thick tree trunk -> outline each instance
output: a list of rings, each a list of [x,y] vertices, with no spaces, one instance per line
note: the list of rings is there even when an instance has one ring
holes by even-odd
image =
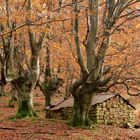
[[[45,97],[45,108],[46,114],[46,118],[51,118],[52,117],[51,112],[52,111],[46,110],[48,109],[46,108],[51,106],[51,95],[49,95],[48,91],[45,95],[44,93]]]
[[[52,94],[51,96],[49,89],[49,86],[46,80],[45,82],[41,83],[42,82],[38,82],[38,84],[40,88],[44,95],[45,99],[45,108],[49,106],[51,106],[51,98]]]
[[[30,77],[21,77],[13,81],[12,82],[12,83],[15,87],[17,91],[19,108],[18,109],[17,113],[15,117],[20,118],[35,116],[35,113],[33,109],[33,95],[32,84],[29,78]]]
[[[83,94],[78,94],[78,96],[75,96],[74,99],[73,115],[73,116],[71,124],[74,126],[86,126],[91,125],[92,122],[90,120],[88,114],[89,116],[89,112],[90,110],[93,97],[93,93],[87,93]]]
[[[19,107],[18,111],[16,115],[16,117],[21,118],[29,116],[29,117],[34,116],[35,116],[35,114],[33,110],[32,98],[31,100],[30,96],[32,96],[32,93],[30,92],[26,93],[23,94],[26,94],[26,97],[20,99],[19,102]]]
[[[47,79],[43,82],[42,83],[40,82],[37,83],[44,95],[45,99],[45,106],[46,114],[46,118],[50,118],[51,116],[51,112],[50,112],[46,109],[52,106],[52,98],[58,88],[63,84],[63,80],[58,78],[57,81],[54,82],[52,78],[49,82]]]
[[[49,95],[48,91],[45,95],[45,107],[51,106],[51,95]]]
[[[17,112],[16,117],[19,118],[28,117],[35,116],[35,113],[33,109],[33,103],[32,98],[33,94],[32,91],[27,91],[19,90],[21,91],[17,91],[19,92],[23,95],[18,94],[18,98],[20,98],[18,100],[19,104],[19,108]]]
[[[44,95],[45,99],[45,108],[46,114],[46,118],[51,118],[51,112],[46,108],[51,106],[51,98],[52,96],[49,91],[49,87],[47,81],[46,83],[44,82],[45,83],[40,84],[42,83],[39,84],[40,88]]]

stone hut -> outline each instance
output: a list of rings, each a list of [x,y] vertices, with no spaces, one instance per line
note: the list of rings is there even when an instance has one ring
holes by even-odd
[[[118,94],[97,94],[99,95],[95,95],[93,99],[91,109],[89,115],[90,119],[99,124],[107,124],[112,125],[127,126],[129,123],[129,125],[134,126],[135,124],[135,117],[134,113],[135,107],[128,102],[130,101],[125,100],[123,97]],[[70,119],[72,116],[72,114],[73,100],[74,102],[73,98],[70,98],[66,100],[62,100],[53,105],[52,107],[48,108],[48,111],[52,118],[65,119],[63,120]]]

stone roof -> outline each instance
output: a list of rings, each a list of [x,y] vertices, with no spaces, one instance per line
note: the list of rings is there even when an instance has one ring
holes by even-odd
[[[123,100],[133,108],[135,109],[135,107],[130,104],[129,101],[125,100],[123,97],[118,94],[97,94],[99,95],[95,95],[92,101],[92,105],[93,105],[97,104],[102,103],[107,100],[111,98],[117,96],[121,96],[119,97],[123,98]],[[52,105],[53,106],[47,107],[47,109],[52,110],[58,110],[62,108],[73,107],[73,105],[74,99],[71,97],[67,99],[62,99]]]

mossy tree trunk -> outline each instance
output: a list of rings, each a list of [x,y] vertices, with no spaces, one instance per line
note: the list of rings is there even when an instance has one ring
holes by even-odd
[[[79,90],[75,95],[74,93],[74,99],[73,114],[71,122],[72,127],[73,126],[86,126],[91,125],[92,122],[91,121],[89,118],[89,113],[91,106],[93,98],[94,93],[91,91],[87,91],[84,89]]]
[[[24,70],[23,66],[20,70],[18,75],[12,80],[12,84],[14,85],[17,92],[18,98],[19,107],[17,112],[16,117],[21,118],[29,116],[29,117],[34,116],[35,116],[35,113],[33,107],[33,95],[34,89],[36,85],[37,81],[39,77],[40,71],[39,58],[40,52],[44,43],[46,36],[46,32],[43,32],[43,31],[40,33],[38,38],[35,37],[37,36],[35,33],[33,29],[31,24],[32,8],[32,0],[28,0],[27,3],[27,11],[29,14],[26,18],[28,28],[29,46],[30,44],[31,53],[30,68],[26,70]]]
[[[40,70],[39,63],[39,54],[37,50],[33,50],[32,54],[31,63],[31,71],[24,72],[24,73],[19,76],[18,77],[18,78],[13,80],[12,83],[14,86],[17,92],[18,100],[19,107],[17,112],[16,117],[19,118],[27,117],[36,116],[33,108],[33,94],[35,86],[39,76],[39,68]]]
[[[51,101],[52,97],[55,93],[58,88],[63,84],[63,80],[58,77],[57,75],[53,76],[52,72],[51,61],[50,54],[51,56],[49,47],[47,47],[46,48],[46,55],[45,60],[46,64],[45,69],[44,75],[45,73],[44,80],[42,81],[38,81],[38,84],[45,97],[45,107],[51,106]],[[47,45],[49,46],[49,44]]]
[[[46,116],[48,118],[50,118],[51,114],[50,116],[47,109],[46,110],[47,107],[51,107],[52,105],[52,98],[55,93],[60,86],[62,86],[63,82],[63,80],[59,78],[54,80],[55,79],[50,79],[50,77],[46,77],[45,81],[41,83],[40,81],[38,84],[39,86],[44,95],[45,99],[45,104]]]
[[[18,111],[16,115],[16,117],[23,118],[23,117],[27,117],[36,116],[33,108],[33,100],[32,102],[33,98],[32,100],[33,96],[33,91],[32,93],[29,89],[29,91],[17,91],[19,92],[23,92],[21,93],[25,96],[20,96],[19,99],[18,103],[19,101],[19,106]]]
[[[35,116],[35,113],[33,109],[33,91],[31,85],[32,87],[32,84],[29,78],[30,77],[21,77],[13,81],[12,82],[12,83],[15,87],[17,91],[18,95],[17,93],[18,97],[18,103],[19,107],[17,113],[15,117],[19,118],[28,117]]]
[[[49,93],[49,91],[47,90],[44,91],[45,95],[44,93],[45,97],[45,107],[51,106],[52,102],[51,104],[51,97],[53,94],[54,93]],[[51,94],[52,94],[52,95],[51,96]]]
[[[21,100],[19,100],[19,107],[18,111],[16,115],[17,118],[21,118],[29,116],[29,117],[34,116],[35,116],[35,114],[33,110],[33,107],[30,101],[30,100],[29,96],[28,98],[25,99],[25,98]],[[26,93],[24,94],[28,94],[30,93]]]
[[[51,112],[47,110],[47,107],[51,107],[52,103],[52,96],[53,96],[55,91],[49,91],[49,86],[47,82],[49,81],[45,81],[41,86],[41,89],[44,95],[45,99],[45,108],[46,114],[46,118],[51,118]]]
[[[53,96],[56,92],[59,87],[62,86],[63,82],[64,81],[60,78],[59,78],[57,74],[54,76],[53,77],[51,63],[50,52],[49,47],[46,47],[46,57],[45,59],[46,63],[44,80],[42,81],[38,80],[38,83],[37,83],[43,93],[45,97],[45,102],[46,116],[47,118],[51,118],[49,117],[51,116],[46,108],[49,107],[51,107],[52,103],[52,98]]]
[[[88,0],[88,7],[86,15],[87,19],[87,27],[85,39],[82,44],[81,42],[80,33],[81,35],[79,15],[80,11],[79,6],[77,2],[79,2],[76,0],[71,0],[74,2],[73,7],[74,18],[73,19],[73,27],[74,33],[73,33],[75,44],[77,61],[79,65],[80,69],[80,74],[79,78],[72,83],[70,87],[70,91],[74,98],[74,103],[73,116],[72,125],[77,126],[81,126],[81,125],[85,126],[90,124],[89,121],[90,123],[88,116],[91,105],[91,102],[94,95],[94,93],[99,93],[108,91],[112,85],[112,83],[115,84],[110,73],[109,69],[105,68],[105,57],[108,49],[110,45],[110,32],[116,22],[116,18],[114,18],[114,16],[119,17],[119,13],[113,13],[114,8],[116,4],[115,0],[109,1],[108,0],[109,3],[106,8],[104,18],[103,25],[105,29],[104,29],[102,33],[103,35],[104,36],[98,39],[99,33],[99,23],[100,18],[99,13],[99,9],[100,1],[96,0]],[[81,46],[84,45],[85,47],[86,56],[82,53],[82,49]],[[117,7],[119,9],[123,10],[123,3],[122,1],[122,5]]]
[[[50,92],[49,89],[48,81],[44,81],[42,84],[41,82],[38,84],[41,90],[42,91],[45,98],[45,108],[49,106],[51,106],[51,96],[54,94]]]
[[[80,32],[79,28],[80,24],[79,15],[79,8],[78,4],[74,4],[73,6],[74,18],[73,23],[74,37],[76,49],[77,60],[80,67],[80,78],[71,84],[70,89],[70,91],[74,98],[73,117],[71,122],[73,126],[84,126],[91,125],[91,121],[90,121],[88,116],[89,114],[89,110],[90,110],[93,97],[94,94],[96,90],[90,86],[89,82],[93,84],[97,79],[99,74],[95,74],[95,73],[94,69],[98,66],[95,66],[95,58],[96,36],[98,24],[98,4],[99,4],[98,0],[90,1],[91,0],[88,1],[89,7],[89,13],[93,13],[94,11],[94,14],[87,14],[87,19],[88,17],[87,24],[87,32],[85,40],[83,44],[85,46],[86,50],[86,57],[87,61],[85,64],[84,59],[82,53],[81,46],[81,42],[79,36]],[[74,3],[78,2],[76,1],[78,0],[73,0]]]

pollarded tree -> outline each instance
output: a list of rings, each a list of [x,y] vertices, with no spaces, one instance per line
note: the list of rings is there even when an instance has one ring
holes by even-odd
[[[39,72],[40,68],[39,63],[39,55],[44,42],[46,36],[46,32],[45,31],[40,34],[38,41],[37,40],[35,36],[35,32],[33,30],[31,26],[31,22],[32,6],[32,0],[28,0],[27,3],[27,10],[28,14],[26,22],[27,22],[28,28],[29,43],[31,50],[31,58],[30,67],[30,71],[21,76],[20,76],[11,82],[14,84],[14,85],[18,93],[19,107],[17,114],[17,116],[23,117],[28,116],[34,116],[33,103],[33,92],[37,81],[39,77]]]
[[[6,60],[8,64],[8,69],[6,70],[11,70],[18,69],[17,73],[13,73],[10,71],[7,76],[6,74],[6,79],[11,82],[14,86],[17,92],[18,98],[19,107],[18,110],[16,117],[20,117],[33,116],[35,115],[33,108],[33,91],[39,76],[39,68],[40,70],[39,62],[39,58],[40,52],[44,42],[46,35],[46,30],[45,30],[40,33],[40,31],[35,37],[35,32],[31,24],[32,22],[32,13],[33,15],[32,8],[32,0],[29,0],[25,2],[21,9],[20,8],[19,6],[17,9],[16,5],[13,5],[7,0],[6,1],[7,20],[6,25],[1,25],[1,31],[3,29],[2,35],[1,35],[3,43],[3,48],[7,50],[4,53],[4,55],[8,55],[8,59],[4,58],[5,62]],[[25,15],[26,17],[20,21],[26,21],[26,25],[27,27],[26,32],[24,29],[24,33],[28,35],[26,39],[27,39],[26,42],[30,42],[27,44],[29,45],[28,49],[31,53],[30,58],[30,64],[28,69],[26,68],[25,70],[25,64],[21,65],[22,62],[21,57],[23,56],[17,56],[18,54],[22,55],[23,48],[21,47],[22,40],[22,38],[23,34],[21,32],[17,33],[16,32],[15,25],[12,29],[12,23],[10,19],[11,15],[15,18],[12,19],[15,19],[16,13],[14,13],[15,11],[19,12],[20,10],[20,14],[22,14],[21,10],[22,10],[27,13]],[[6,27],[7,24],[9,32],[4,35],[4,33],[8,30],[4,30],[2,27]],[[15,61],[19,64],[15,67],[13,64],[15,60],[14,57],[18,60]],[[11,55],[11,49],[13,49],[14,54]],[[16,38],[20,38],[19,41],[21,41],[21,43],[17,43],[18,39]],[[20,24],[17,21],[16,25]],[[14,32],[14,36],[12,36],[13,31]],[[7,54],[6,52],[10,52],[10,53]],[[11,5],[11,9],[9,8]],[[21,46],[18,46],[17,45],[21,45]],[[11,13],[9,12],[12,11]]]
[[[108,53],[110,48],[110,43],[112,43],[111,39],[111,35],[117,31],[125,22],[135,18],[139,16],[139,10],[133,5],[139,4],[139,0],[110,0],[106,1],[94,0],[89,0],[85,2],[83,8],[87,4],[86,12],[87,22],[87,29],[86,36],[83,43],[80,35],[81,29],[80,23],[82,22],[80,18],[81,10],[82,5],[78,5],[77,0],[73,0],[73,11],[74,15],[73,26],[73,34],[75,42],[76,50],[77,61],[79,65],[81,70],[79,79],[74,82],[73,83],[70,88],[70,92],[71,92],[74,98],[73,117],[72,121],[72,125],[76,126],[77,125],[89,125],[90,121],[88,116],[91,105],[92,100],[95,94],[95,93],[106,92],[112,87],[119,84],[126,85],[127,89],[131,86],[128,86],[130,80],[139,80],[137,79],[129,79],[130,75],[123,72],[123,68],[126,68],[127,60],[125,56],[124,62],[117,66],[109,66],[109,63],[106,63],[108,54],[113,57],[116,57],[115,54],[109,54]],[[86,58],[87,59],[83,58],[83,54],[81,50],[82,46],[85,46],[85,50]],[[119,54],[117,58],[120,58]]]
[[[56,34],[53,34],[53,31],[51,33],[49,32],[47,33],[46,38],[48,39],[48,43],[46,43],[45,50],[45,59],[44,72],[43,70],[44,75],[38,80],[37,85],[39,86],[45,97],[45,108],[48,107],[50,107],[52,104],[52,98],[53,96],[56,92],[61,85],[62,87],[63,81],[60,77],[59,79],[59,69],[54,75],[53,70],[51,52],[52,51],[50,51],[53,46],[52,44],[54,36],[56,36]],[[46,6],[48,11],[53,15],[55,13],[59,15],[60,11],[61,11],[62,1],[63,0],[59,0],[58,4],[58,8],[54,9],[55,5],[52,1],[48,1],[47,5]],[[55,29],[51,29],[55,26],[50,23],[47,24],[47,29],[49,30],[54,30]],[[46,14],[47,19],[50,20],[52,19],[51,14]],[[46,117],[50,117],[50,116],[47,110],[46,111]],[[52,40],[51,44],[49,41],[51,41]],[[49,4],[50,3],[52,4]]]
[[[46,52],[45,61],[46,65],[45,63],[45,69],[43,73],[44,73],[43,80],[38,80],[38,81],[37,85],[39,86],[45,97],[45,108],[51,106],[52,104],[52,97],[58,89],[61,85],[62,87],[63,81],[60,77],[59,79],[59,75],[58,71],[56,74],[53,74],[51,62],[51,56],[49,48],[50,50],[49,46],[48,48],[49,44],[46,48]]]

